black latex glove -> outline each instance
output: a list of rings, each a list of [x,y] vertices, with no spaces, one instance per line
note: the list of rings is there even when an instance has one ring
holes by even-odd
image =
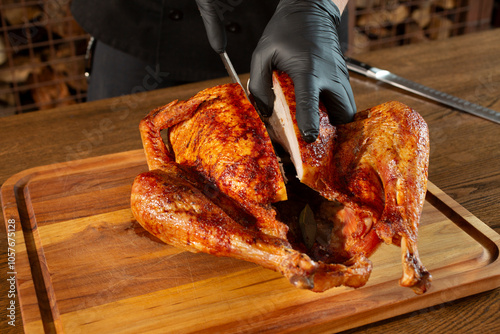
[[[219,0],[196,0],[199,9],[202,16],[209,42],[214,51],[219,54],[225,52],[226,47],[227,43],[227,39],[224,25],[221,18],[217,8]]]
[[[272,90],[272,70],[277,69],[286,72],[294,81],[296,100],[296,118],[303,138],[308,142],[315,141],[319,133],[319,117],[318,108],[320,96],[330,116],[330,121],[334,124],[340,124],[350,122],[353,118],[356,108],[352,91],[349,81],[348,71],[341,50],[337,30],[340,20],[340,12],[336,5],[330,0],[282,0],[266,28],[252,56],[249,88],[261,113],[265,116],[271,116],[275,96]]]

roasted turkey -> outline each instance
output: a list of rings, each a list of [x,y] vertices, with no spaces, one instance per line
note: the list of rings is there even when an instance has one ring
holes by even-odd
[[[382,242],[396,244],[402,248],[403,275],[399,283],[421,294],[429,288],[431,277],[419,259],[417,247],[418,226],[426,191],[429,145],[427,125],[419,114],[401,103],[391,102],[357,113],[352,123],[333,127],[323,106],[319,106],[320,120],[320,134],[315,143],[307,144],[300,136],[295,118],[295,101],[293,83],[286,74],[275,72],[273,78],[276,98],[274,115],[264,123],[238,84],[228,84],[206,89],[186,101],[176,101],[152,111],[139,124],[149,170],[137,176],[132,186],[131,207],[135,218],[148,231],[166,243],[194,252],[201,252],[245,260],[282,273],[294,286],[320,292],[336,286],[362,287],[367,281],[373,267],[368,258]],[[307,219],[306,211],[314,214],[314,220]]]

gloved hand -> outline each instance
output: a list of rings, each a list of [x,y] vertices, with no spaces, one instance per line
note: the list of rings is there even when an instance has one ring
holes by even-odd
[[[196,0],[199,9],[202,16],[207,35],[211,46],[216,53],[220,54],[225,52],[226,47],[227,43],[227,39],[224,25],[217,9],[218,4],[218,0]]]
[[[252,56],[249,88],[261,113],[265,116],[271,116],[275,96],[272,90],[272,70],[276,69],[284,71],[292,78],[295,87],[296,105],[296,118],[303,138],[308,142],[315,141],[319,133],[319,117],[318,108],[320,96],[329,114],[331,123],[338,124],[350,122],[353,118],[356,108],[352,90],[350,85],[348,71],[341,50],[337,30],[340,20],[340,13],[338,7],[330,0],[281,0],[273,16],[267,26]]]

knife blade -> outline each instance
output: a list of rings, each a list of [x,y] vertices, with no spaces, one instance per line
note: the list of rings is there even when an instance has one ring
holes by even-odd
[[[226,51],[223,52],[219,54],[225,67],[227,72],[231,79],[233,83],[237,83],[242,87],[243,91],[245,94],[246,98],[250,101],[249,97],[246,90],[242,84],[230,60],[228,56]]]
[[[432,88],[404,78],[383,69],[378,68],[352,58],[346,58],[346,64],[348,69],[354,72],[365,76],[391,85],[412,93],[446,105],[460,111],[463,111],[499,124],[500,124],[500,112],[475,104],[471,102]]]
[[[227,54],[227,52],[224,52],[220,54],[220,56],[228,74],[230,77],[233,83],[237,83],[241,85],[241,82],[229,58]]]

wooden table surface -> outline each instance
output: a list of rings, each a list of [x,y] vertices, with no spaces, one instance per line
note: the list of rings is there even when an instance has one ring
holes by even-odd
[[[187,99],[203,88],[226,82],[227,78],[197,83],[151,92],[7,117],[0,119],[0,183],[4,183],[10,176],[29,168],[72,160],[142,148],[138,127],[140,119],[153,108],[176,99]],[[398,100],[419,111],[429,125],[431,146],[429,179],[460,204],[500,234],[500,125],[471,115],[459,112],[354,74],[350,77],[359,111],[389,100]],[[439,41],[382,50],[355,57],[377,67],[389,70],[404,77],[496,110],[500,112],[500,30],[493,30]],[[348,333],[494,333],[500,328],[500,288],[351,330]],[[0,224],[0,279],[1,283],[0,298],[0,333],[22,333],[23,329],[19,307],[16,311],[15,327],[9,325],[6,308],[10,302],[7,280],[7,239],[3,215]]]

